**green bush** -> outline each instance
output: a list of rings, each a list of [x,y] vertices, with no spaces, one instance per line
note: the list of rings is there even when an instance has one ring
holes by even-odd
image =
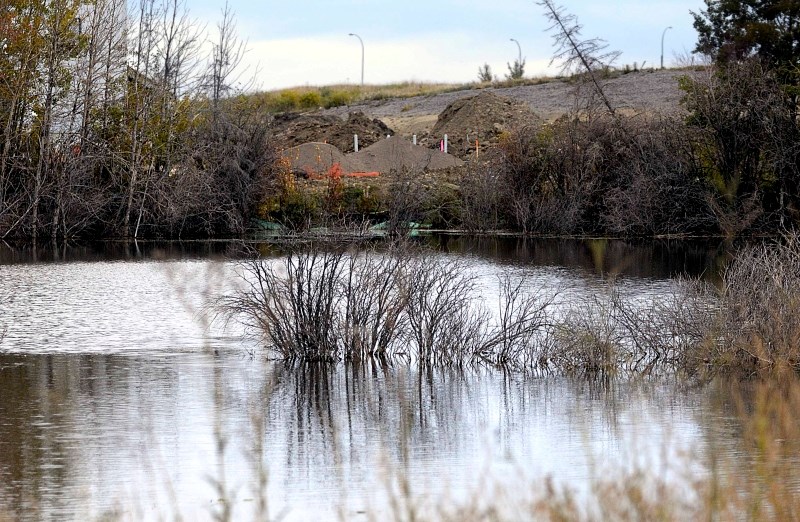
[[[285,195],[280,198],[280,208],[270,213],[269,218],[271,221],[275,221],[291,229],[302,229],[308,225],[315,222],[319,216],[322,204],[318,195],[303,191],[294,191]]]
[[[364,188],[356,186],[345,186],[342,195],[342,207],[345,212],[363,214],[371,214],[380,211],[380,202],[377,196],[378,191],[369,185]]]
[[[277,97],[273,100],[273,108],[277,111],[288,111],[297,109],[300,104],[300,96],[295,90],[285,90],[278,93]]]
[[[323,100],[322,105],[326,108],[338,107],[348,105],[353,101],[355,97],[353,93],[343,90],[328,90],[328,92],[322,92]]]
[[[322,106],[322,97],[319,91],[308,91],[299,96],[299,104],[300,108],[307,109],[314,109],[318,108]]]

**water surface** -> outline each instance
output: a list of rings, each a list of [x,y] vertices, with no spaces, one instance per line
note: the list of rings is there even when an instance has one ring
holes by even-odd
[[[534,377],[488,369],[431,371],[403,364],[352,366],[291,366],[275,361],[236,329],[209,323],[212,298],[236,285],[236,264],[225,257],[241,251],[236,244],[118,244],[105,249],[97,245],[35,250],[0,245],[0,330],[5,329],[0,355],[0,516],[33,520],[81,520],[109,514],[125,519],[209,518],[226,503],[240,519],[256,517],[260,498],[268,499],[270,516],[284,515],[287,520],[365,519],[365,512],[386,513],[398,476],[407,478],[414,494],[432,499],[467,500],[490,479],[512,493],[521,485],[548,475],[581,491],[609,470],[641,465],[667,475],[682,472],[672,467],[688,455],[703,455],[713,442],[714,451],[738,455],[743,450],[729,404],[719,400],[713,388],[690,388],[667,381],[595,383],[556,377]],[[552,286],[591,294],[611,275],[620,276],[627,294],[653,296],[669,289],[674,275],[705,273],[718,262],[716,247],[703,245],[631,245],[619,242],[490,240],[446,237],[436,239],[445,255],[457,256],[489,279],[507,268],[528,275],[541,288]]]

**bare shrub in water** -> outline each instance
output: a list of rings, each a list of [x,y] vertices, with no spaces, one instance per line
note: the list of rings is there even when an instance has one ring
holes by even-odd
[[[341,328],[343,347],[348,356],[356,359],[375,356],[382,357],[395,354],[394,350],[397,339],[406,328],[407,320],[405,312],[409,299],[401,283],[408,268],[408,258],[400,252],[401,246],[393,246],[387,253],[377,253],[373,250],[368,250],[360,255],[353,255],[349,257],[346,271],[343,275],[343,296],[345,313]]]
[[[622,351],[623,345],[621,335],[613,320],[613,302],[606,299],[602,293],[583,299],[577,299],[553,329],[553,342],[546,356],[547,366],[569,374],[592,375],[614,375],[622,362]]]
[[[488,328],[485,332],[480,344],[480,350],[476,353],[481,359],[490,361],[495,364],[507,366],[521,365],[532,368],[539,368],[542,362],[542,348],[545,344],[553,321],[549,310],[557,295],[546,295],[539,291],[530,291],[524,279],[513,280],[505,275],[500,281],[499,321],[496,325]]]
[[[556,314],[551,306],[556,298],[528,285],[524,278],[501,276],[498,309],[488,308],[476,275],[460,261],[419,251],[399,242],[385,250],[348,251],[346,246],[312,244],[303,251],[290,253],[281,260],[251,260],[244,265],[245,289],[221,302],[231,316],[237,316],[283,358],[311,361],[406,356],[429,365],[454,365],[480,363],[585,376],[645,375],[674,372],[700,377],[726,372],[749,374],[800,370],[800,241],[792,236],[777,246],[762,246],[741,251],[724,274],[721,290],[698,280],[681,281],[668,293],[629,297],[613,282],[606,290],[587,297],[573,298]]]
[[[722,373],[734,373],[743,375],[797,373],[800,369],[800,238],[791,235],[778,244],[748,247],[738,253],[725,271],[720,289],[698,280],[682,280],[669,295],[647,300],[626,298],[613,288],[607,293],[594,296],[574,306],[555,330],[555,342],[549,358],[558,368],[569,373],[605,373],[620,371],[635,374],[648,374],[657,369],[678,370],[688,375],[707,376]]]
[[[233,296],[224,298],[221,303],[228,314],[235,315],[252,331],[259,332],[267,345],[286,359],[321,360],[333,360],[339,357],[339,343],[336,329],[339,297],[341,293],[339,287],[347,263],[343,249],[325,250],[311,247],[307,252],[287,254],[279,263],[256,258],[243,264],[245,288]]]
[[[751,374],[764,372],[779,373],[786,370],[797,372],[800,368],[800,239],[796,235],[785,238],[780,245],[750,247],[738,253],[723,275],[723,284],[719,294],[720,310],[718,329],[712,333],[700,357],[717,370]]]
[[[547,367],[569,374],[588,376],[612,376],[621,373],[631,375],[680,370],[691,370],[696,366],[695,353],[707,342],[708,332],[714,327],[717,307],[715,297],[705,282],[682,279],[671,291],[657,296],[633,297],[625,296],[616,282],[611,282],[608,287],[592,295],[573,299],[573,303],[552,329],[551,343],[544,355]]]
[[[287,360],[322,361],[392,355],[396,339],[404,330],[407,299],[399,282],[406,269],[407,258],[394,248],[382,254],[368,248],[360,253],[348,252],[345,245],[312,243],[299,252],[291,252],[279,260],[252,259],[244,263],[242,277],[246,287],[234,295],[222,299],[221,305],[228,316],[236,316],[250,331],[259,333],[268,347]]]
[[[421,360],[436,363],[449,363],[460,362],[470,351],[470,347],[479,333],[478,326],[487,319],[485,311],[474,308],[472,302],[476,286],[476,278],[468,274],[466,265],[457,261],[446,263],[435,257],[417,257],[414,261],[413,268],[406,276],[406,291],[409,297],[407,311],[409,328],[408,337]]]
[[[409,275],[414,284],[409,286],[408,319],[410,339],[420,360],[436,364],[456,365],[471,362],[485,362],[499,366],[534,367],[538,364],[540,343],[545,337],[545,331],[550,322],[548,310],[555,296],[546,296],[538,289],[527,288],[525,278],[513,279],[504,273],[499,280],[499,303],[496,317],[477,295],[479,289],[476,276],[470,274],[463,263],[432,258],[422,258],[417,260]]]
[[[349,252],[342,246],[307,245],[305,251],[288,253],[282,260],[253,259],[243,265],[244,288],[235,294],[222,299],[221,304],[228,318],[236,317],[250,330],[259,334],[267,346],[283,358],[310,361],[327,361],[373,357],[409,356],[423,363],[437,365],[457,365],[473,362],[519,366],[538,360],[538,343],[548,322],[547,310],[553,299],[526,288],[524,279],[501,278],[499,311],[496,318],[479,296],[476,276],[469,273],[463,263],[449,259],[427,255],[400,242],[383,251],[371,249]]]
[[[635,299],[626,299],[617,291],[611,295],[614,319],[628,348],[623,369],[629,373],[641,373],[648,374],[660,369],[686,370],[689,356],[705,343],[708,333],[714,325],[714,319],[718,306],[710,285],[702,281],[682,279],[670,291],[659,294],[657,298]]]

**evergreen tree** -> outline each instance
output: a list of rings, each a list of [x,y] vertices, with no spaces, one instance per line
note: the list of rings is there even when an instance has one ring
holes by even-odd
[[[695,51],[711,56],[719,65],[756,56],[764,63],[775,71],[796,104],[800,82],[800,0],[705,0],[708,9],[693,14],[694,26],[698,33],[698,41]]]

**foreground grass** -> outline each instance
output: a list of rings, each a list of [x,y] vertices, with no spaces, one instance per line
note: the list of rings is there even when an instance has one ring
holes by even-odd
[[[800,520],[800,471],[797,458],[800,451],[800,381],[794,378],[757,382],[744,386],[735,381],[715,384],[719,400],[730,404],[737,428],[741,433],[745,457],[726,454],[715,447],[713,435],[709,441],[710,451],[705,456],[685,455],[672,462],[672,478],[666,478],[658,471],[639,467],[590,479],[589,494],[581,495],[572,488],[544,479],[531,485],[527,498],[514,492],[500,492],[501,497],[493,501],[478,493],[472,502],[459,506],[441,506],[433,518],[439,520],[503,520],[593,521],[598,520],[632,521],[651,520],[667,521],[700,520],[730,521],[737,520],[767,521]],[[412,520],[400,516],[397,520]]]

